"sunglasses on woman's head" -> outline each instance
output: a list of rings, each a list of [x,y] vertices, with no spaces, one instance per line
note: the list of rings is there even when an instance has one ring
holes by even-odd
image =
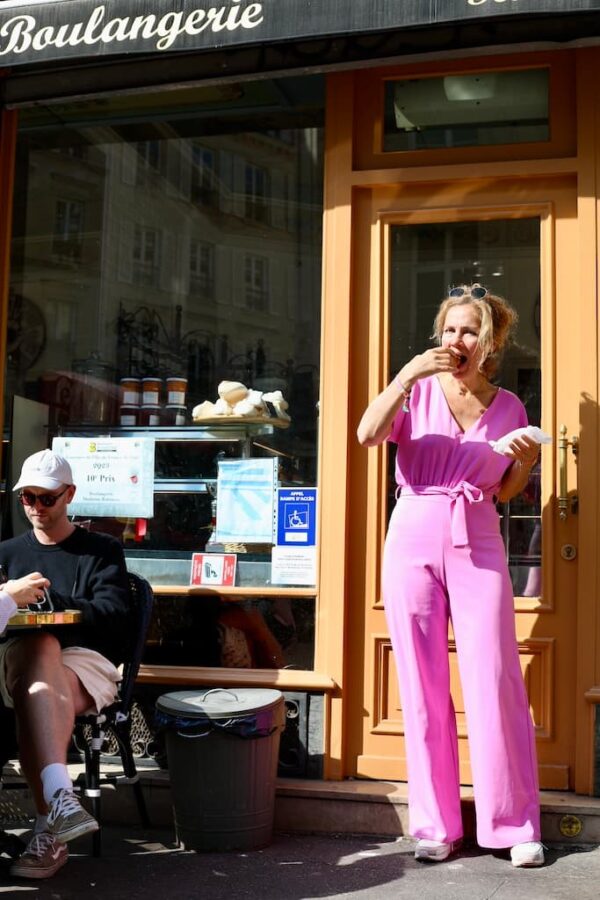
[[[469,288],[461,287],[456,287],[449,290],[448,295],[450,297],[460,297],[468,295],[475,299],[483,299],[488,293],[488,289],[479,285],[474,285]]]
[[[22,505],[30,507],[34,507],[37,501],[39,501],[43,507],[52,507],[56,504],[57,500],[65,494],[69,486],[68,486],[62,491],[56,495],[48,493],[37,494],[33,492],[25,490],[20,490],[18,496]]]

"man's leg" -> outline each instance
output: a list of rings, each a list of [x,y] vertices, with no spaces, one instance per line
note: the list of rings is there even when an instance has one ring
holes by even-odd
[[[72,785],[66,767],[67,752],[73,729],[75,716],[90,708],[93,701],[73,671],[63,665],[60,645],[53,635],[46,632],[25,637],[12,645],[6,655],[6,683],[14,704],[19,740],[21,766],[33,793],[39,815],[47,814],[49,801],[61,790],[72,792]],[[88,821],[72,835],[68,829],[62,834],[57,832],[57,836],[69,840],[96,827],[94,820],[81,810]],[[71,814],[79,804],[74,798],[69,804]]]

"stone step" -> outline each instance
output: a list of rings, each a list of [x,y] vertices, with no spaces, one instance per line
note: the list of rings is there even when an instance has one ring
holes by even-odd
[[[348,780],[340,782],[281,778],[276,781],[275,828],[283,832],[370,834],[398,836],[408,835],[407,783],[358,780]],[[543,791],[541,797],[543,841],[600,844],[600,798],[583,796],[565,792]],[[140,770],[152,820],[158,824],[169,824],[172,819],[169,773],[151,764]],[[112,805],[119,820],[125,813],[124,804],[134,821],[137,813],[132,793],[125,785],[115,791],[109,806],[107,795],[106,816],[111,815]],[[461,792],[465,833],[469,838],[475,838],[475,818],[472,788],[463,788]]]
[[[282,832],[364,834],[401,837],[408,834],[407,785],[401,782],[350,780],[339,782],[279,778],[276,784],[275,829]],[[542,839],[547,843],[574,844],[600,844],[600,799],[566,792],[542,791],[541,796],[542,822]],[[155,826],[170,826],[173,821],[169,773],[148,760],[140,760],[138,766],[151,821]],[[126,783],[102,788],[102,817],[105,824],[135,822],[139,820],[133,792]],[[19,792],[17,801],[10,799],[18,796],[16,791],[0,792],[0,818],[13,815],[11,803],[31,816],[33,809],[28,791]],[[466,838],[475,838],[475,820],[472,788],[462,788],[461,793]],[[119,776],[121,768],[105,758],[102,772]],[[84,771],[82,765],[69,765],[71,776],[74,780]]]
[[[275,818],[277,829],[283,831],[313,831],[402,836],[408,834],[408,803],[406,783],[353,780],[341,782],[326,782],[278,779]],[[552,843],[600,844],[600,798],[582,796],[566,792],[543,791],[540,796],[542,815],[542,840]],[[475,839],[475,815],[472,788],[462,788],[461,794],[466,838]]]

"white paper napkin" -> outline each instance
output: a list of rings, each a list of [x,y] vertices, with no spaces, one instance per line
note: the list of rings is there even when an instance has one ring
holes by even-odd
[[[494,451],[503,454],[507,451],[511,442],[519,437],[526,436],[540,444],[548,444],[552,442],[552,438],[536,426],[530,426],[532,425],[516,429],[506,434],[496,441],[489,441]]]

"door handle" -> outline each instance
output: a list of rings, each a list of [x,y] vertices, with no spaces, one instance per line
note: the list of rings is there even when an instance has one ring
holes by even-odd
[[[574,455],[576,458],[579,450],[579,437],[573,436],[569,442],[567,435],[567,425],[560,425],[560,435],[558,443],[559,453],[559,492],[558,501],[559,519],[565,521],[568,514],[569,499],[567,481],[567,461],[568,449],[570,446]],[[575,493],[572,499],[572,512],[576,511],[577,503],[577,496]]]

